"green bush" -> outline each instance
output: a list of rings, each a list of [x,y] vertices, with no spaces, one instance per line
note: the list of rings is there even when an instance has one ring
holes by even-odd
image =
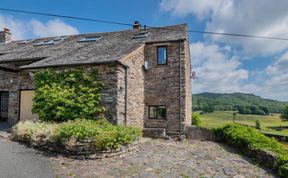
[[[56,130],[55,137],[56,141],[65,142],[72,138],[79,140],[92,139],[95,141],[95,146],[100,149],[115,149],[121,146],[121,145],[131,143],[139,138],[142,134],[141,129],[130,127],[120,126],[116,126],[111,124],[104,120],[95,121],[91,120],[78,120],[74,121],[70,121],[59,125],[59,126]]]
[[[218,137],[223,139],[225,142],[238,148],[246,153],[250,151],[255,151],[260,150],[267,151],[271,153],[276,156],[276,160],[275,164],[273,168],[277,171],[277,175],[281,176],[282,177],[288,177],[287,167],[288,161],[288,156],[286,156],[288,152],[288,149],[283,145],[274,139],[273,138],[269,138],[264,135],[253,128],[238,125],[232,124],[228,124],[221,128],[215,129],[214,132]]]
[[[123,145],[131,143],[139,139],[142,134],[141,129],[132,127],[119,126],[110,124],[107,120],[83,120],[77,119],[77,120],[65,122],[57,124],[45,123],[35,123],[28,121],[23,123],[19,123],[13,128],[12,132],[13,136],[16,140],[26,142],[32,144],[37,143],[39,139],[44,139],[48,142],[55,143],[60,145],[64,145],[71,140],[75,140],[81,142],[85,141],[90,140],[94,147],[101,150],[112,149],[116,149]]]
[[[192,125],[194,125],[198,127],[201,125],[200,115],[198,113],[194,112],[192,114]]]
[[[260,129],[259,130],[261,129],[261,124],[259,120],[257,120],[256,119],[255,124],[256,129]]]
[[[287,163],[279,167],[277,174],[278,176],[282,177],[286,177],[287,178],[288,176],[288,164]]]
[[[99,105],[102,99],[101,95],[101,91],[103,86],[102,82],[97,81],[97,71],[95,70],[86,71],[79,69],[80,70],[62,71],[57,72],[49,70],[42,71],[36,73],[34,77],[35,85],[35,96],[33,99],[33,113],[38,114],[40,120],[45,121],[52,121],[59,122],[71,120],[78,118],[92,119],[96,117],[96,116],[101,117],[105,109]]]
[[[49,140],[53,134],[55,129],[56,125],[48,123],[34,123],[31,121],[27,121],[25,122],[21,122],[14,126],[12,130],[13,137],[17,140],[20,140],[24,142],[31,143],[34,141],[41,139],[45,139]]]

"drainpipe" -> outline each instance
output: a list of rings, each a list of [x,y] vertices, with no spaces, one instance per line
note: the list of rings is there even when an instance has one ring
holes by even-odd
[[[182,71],[181,55],[181,50],[182,52],[181,45],[181,41],[179,41],[179,139],[181,139],[181,134],[183,133],[182,128],[182,106],[181,108],[182,100],[182,90],[181,81],[182,77],[182,73],[181,69]]]
[[[128,108],[128,68],[130,68],[126,65],[124,66],[125,70],[125,117],[124,121],[126,127],[127,126]]]

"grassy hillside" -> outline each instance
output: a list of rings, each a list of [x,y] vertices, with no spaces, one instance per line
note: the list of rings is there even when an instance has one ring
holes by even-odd
[[[213,110],[227,111],[236,110],[240,111],[239,110],[243,111],[243,113],[249,113],[247,109],[251,111],[251,109],[254,113],[258,113],[262,116],[261,112],[262,112],[264,116],[266,111],[268,108],[268,113],[281,113],[285,105],[288,105],[288,102],[282,102],[274,100],[261,98],[262,97],[251,94],[237,93],[228,94],[210,93],[201,93],[199,94],[194,94],[193,97],[193,110],[196,111],[208,109]]]
[[[288,135],[288,129],[281,129],[283,130],[276,129],[280,126],[288,126],[288,121],[282,121],[279,114],[275,114],[271,116],[248,115],[239,114],[237,114],[235,122],[242,124],[251,126],[255,126],[256,119],[260,121],[262,131],[265,132],[283,135]],[[202,122],[202,126],[209,128],[216,128],[224,125],[228,123],[232,123],[233,121],[233,111],[214,111],[216,112],[200,115],[200,118]]]

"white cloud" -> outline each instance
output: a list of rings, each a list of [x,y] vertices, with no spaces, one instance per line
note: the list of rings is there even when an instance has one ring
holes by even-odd
[[[53,36],[70,35],[77,34],[79,33],[77,29],[73,27],[58,19],[52,20],[50,20],[45,24],[37,20],[33,20],[35,19],[31,20],[30,25],[31,28],[34,35],[42,37],[49,36]]]
[[[265,71],[268,78],[264,83],[262,87],[260,85],[260,92],[262,92],[262,95],[266,95],[269,97],[273,97],[280,100],[288,100],[288,94],[287,96],[288,86],[288,52],[287,52],[279,58],[275,63],[267,67]]]
[[[273,65],[269,65],[266,69],[267,75],[271,76],[275,76],[283,74],[288,74],[288,52],[287,52],[277,60]]]
[[[16,19],[12,16],[8,16],[0,15],[0,30],[4,29],[2,28],[6,28],[10,29],[13,34],[12,38],[15,40],[20,39],[21,39],[25,38],[25,34],[27,33],[25,26],[25,23],[21,21]]]
[[[248,79],[248,74],[249,74],[247,70],[241,69],[241,65],[237,57],[233,56],[231,57],[224,55],[224,51],[227,50],[227,47],[221,48],[216,45],[205,45],[204,43],[198,42],[199,43],[194,43],[190,45],[192,65],[193,69],[198,77],[198,79],[193,80],[193,93],[204,92],[202,91],[211,92],[231,92],[240,91],[241,87],[241,82],[246,79]]]
[[[160,8],[162,11],[166,11],[171,12],[175,16],[185,16],[188,14],[194,14],[200,19],[202,19],[207,16],[211,13],[211,9],[216,6],[219,0],[200,0],[202,1],[196,0],[162,0],[160,4]]]
[[[192,65],[193,69],[196,73],[198,79],[193,80],[193,93],[208,92],[230,93],[235,92],[253,93],[262,97],[275,99],[283,101],[288,101],[288,97],[287,93],[288,89],[288,52],[277,59],[275,63],[270,65],[263,71],[253,70],[255,71],[248,71],[242,68],[241,62],[231,53],[233,55],[224,55],[230,50],[229,46],[221,47],[217,45],[206,44],[199,42],[190,45]],[[253,77],[253,81],[247,81]]]
[[[162,0],[160,6],[162,10],[171,12],[172,15],[179,16],[195,15],[199,19],[205,19],[206,26],[205,30],[209,31],[233,33],[280,37],[287,38],[288,20],[288,13],[287,9],[288,5],[288,0],[279,0],[276,2],[269,0],[224,0],[218,0],[212,1],[206,0],[202,1],[194,0]],[[220,36],[214,35],[211,39],[217,42],[222,42],[237,45],[241,47],[246,55],[263,55],[261,56],[270,55],[282,51],[288,48],[288,42],[284,41],[268,40],[255,39]]]
[[[288,89],[288,52],[287,52],[279,58],[274,64],[267,66],[265,71],[264,72],[266,77],[262,79],[262,82],[258,84],[253,83],[244,85],[242,87],[242,91],[244,91],[257,94],[262,96],[266,98],[271,98],[283,101],[288,101],[288,97],[287,93]],[[259,75],[263,76],[263,73]]]
[[[54,36],[68,35],[77,34],[79,33],[77,29],[71,25],[67,24],[63,21],[58,19],[50,20],[46,23],[34,19],[27,22],[26,21],[22,21],[11,16],[4,15],[0,15],[0,30],[4,28],[8,28],[12,32],[12,36],[13,40],[18,40],[22,39],[39,37]]]

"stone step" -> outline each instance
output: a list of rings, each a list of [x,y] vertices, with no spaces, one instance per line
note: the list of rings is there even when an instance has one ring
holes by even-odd
[[[143,135],[144,137],[157,138],[162,138],[166,137],[166,129],[164,128],[143,128],[142,133],[143,131]]]

